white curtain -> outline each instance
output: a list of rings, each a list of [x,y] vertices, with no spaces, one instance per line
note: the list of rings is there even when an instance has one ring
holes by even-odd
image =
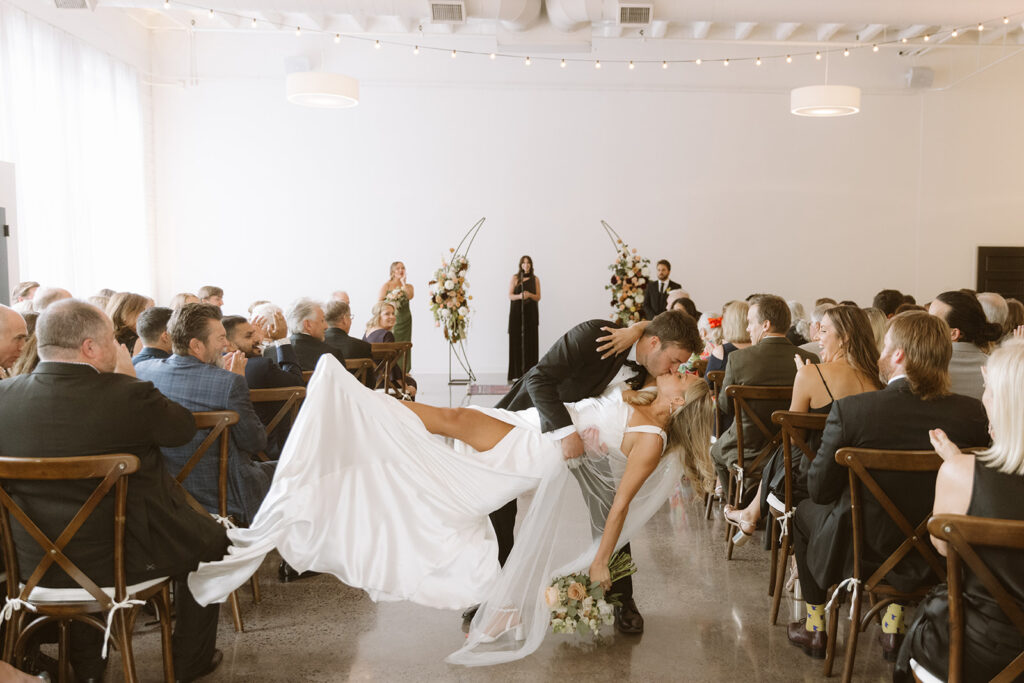
[[[137,70],[98,49],[17,9],[0,2],[0,160],[14,162],[17,191],[19,268],[22,280],[35,280],[47,285],[65,287],[83,299],[101,287],[149,293],[154,289],[152,235],[147,212],[144,119],[145,94]]]

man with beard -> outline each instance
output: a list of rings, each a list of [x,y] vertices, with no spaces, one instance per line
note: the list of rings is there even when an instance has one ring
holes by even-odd
[[[941,319],[923,312],[904,312],[891,320],[879,362],[880,376],[886,388],[837,399],[832,406],[819,450],[808,471],[809,498],[796,507],[793,529],[794,546],[799,578],[806,606],[806,618],[789,625],[788,640],[812,657],[824,658],[827,641],[824,618],[828,587],[839,583],[852,574],[852,518],[847,469],[835,461],[835,454],[842,447],[906,450],[930,450],[929,429],[942,429],[959,448],[987,445],[987,418],[980,400],[951,393],[948,367],[952,351],[949,326]],[[913,524],[932,510],[936,473],[875,472],[873,476],[886,493]],[[872,495],[863,496],[864,544],[861,563],[872,571],[906,539]],[[908,592],[935,580],[930,568],[922,556],[913,551],[889,572],[885,579],[899,590]],[[885,659],[894,660],[904,635],[902,605],[891,605],[883,618],[881,642]]]
[[[240,351],[226,353],[228,342],[219,309],[212,304],[186,304],[174,313],[168,325],[174,354],[168,358],[140,364],[136,370],[140,379],[151,381],[164,395],[193,412],[227,410],[238,412],[239,422],[231,427],[228,466],[227,509],[238,524],[249,524],[269,489],[275,463],[254,462],[253,456],[267,447],[265,429],[251,403],[245,378],[246,356]],[[218,513],[218,458],[208,453],[195,467],[182,484],[211,513]],[[208,433],[203,429],[185,446],[161,449],[173,475],[180,471]]]

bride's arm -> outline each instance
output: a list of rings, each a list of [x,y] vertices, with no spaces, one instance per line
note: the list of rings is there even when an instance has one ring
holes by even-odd
[[[625,471],[617,489],[607,517],[599,548],[589,571],[590,580],[602,583],[607,590],[611,586],[609,563],[618,541],[632,500],[658,464],[662,455],[662,441],[659,435],[641,433],[638,437],[629,454]]]

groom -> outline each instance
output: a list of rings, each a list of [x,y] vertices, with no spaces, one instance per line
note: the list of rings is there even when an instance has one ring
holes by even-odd
[[[580,458],[584,450],[582,438],[575,429],[564,404],[600,395],[607,387],[618,382],[627,381],[633,389],[639,389],[659,375],[669,373],[688,360],[693,352],[700,350],[702,343],[696,323],[687,313],[676,310],[659,314],[643,329],[641,337],[628,352],[602,359],[597,339],[605,335],[603,328],[618,328],[622,325],[602,320],[589,320],[571,329],[554,344],[531,370],[527,372],[497,404],[497,408],[516,411],[536,407],[540,415],[541,429],[547,437],[560,442],[564,459]],[[621,595],[622,607],[615,610],[615,626],[622,633],[643,633],[643,619],[632,599],[632,577],[626,577],[613,584],[612,591]],[[512,548],[517,505],[515,499],[490,515],[499,545],[499,561],[503,566]],[[622,550],[629,553],[628,543]]]

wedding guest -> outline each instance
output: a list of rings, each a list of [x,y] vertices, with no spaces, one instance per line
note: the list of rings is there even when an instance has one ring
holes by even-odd
[[[325,320],[328,326],[325,335],[325,340],[328,344],[337,349],[348,359],[372,359],[372,349],[371,344],[363,340],[350,336],[352,317],[349,304],[339,299],[333,299],[327,303],[325,310]]]
[[[795,376],[794,355],[815,363],[819,359],[795,346],[784,336],[790,325],[789,307],[781,297],[761,294],[754,297],[750,302],[747,314],[747,330],[752,345],[748,348],[736,350],[729,355],[723,385],[792,386]],[[745,451],[755,452],[764,445],[763,435],[755,426],[750,415],[743,414],[741,427],[735,420],[712,445],[711,452],[722,488],[728,487],[732,467],[737,461],[737,430],[742,427]],[[751,402],[751,409],[763,423],[769,423],[774,410],[785,409],[789,402],[780,405],[775,401]],[[718,409],[726,415],[733,415],[734,408],[731,400],[722,391],[717,398]],[[756,474],[748,471],[747,476],[751,478]]]
[[[722,345],[723,341],[722,319],[721,315],[704,312],[700,317],[698,321],[698,330],[705,344],[704,350],[700,354],[703,359],[709,358],[714,352],[716,348]]]
[[[272,302],[266,300],[257,300],[252,302],[249,306],[247,310],[250,319],[254,318],[253,317],[253,311],[258,307]]]
[[[873,300],[872,307],[881,311],[887,319],[891,318],[896,314],[896,310],[900,304],[904,303],[904,297],[902,293],[894,289],[883,289],[876,294]]]
[[[839,302],[838,301],[838,305],[843,305],[855,306],[859,305],[855,302],[851,300],[843,300]]]
[[[824,658],[827,643],[824,614],[828,588],[851,576],[853,556],[848,469],[836,462],[835,453],[844,447],[908,450],[930,450],[928,430],[941,427],[959,446],[977,446],[987,444],[987,421],[980,400],[950,393],[949,360],[952,354],[949,329],[941,319],[921,312],[907,312],[891,319],[878,365],[881,377],[888,385],[882,390],[852,395],[834,401],[818,452],[808,471],[809,499],[797,505],[792,530],[799,581],[806,604],[806,617],[789,625],[788,640],[814,658]],[[909,520],[923,519],[933,505],[935,474],[874,472],[874,478]],[[865,495],[862,502],[867,523],[860,558],[863,563],[876,566],[906,539],[872,495]],[[911,552],[885,578],[900,591],[912,592],[935,577],[923,556]],[[904,628],[902,606],[890,605],[882,622],[884,656],[891,660],[898,649]]]
[[[826,311],[837,304],[817,304],[812,311],[810,321],[808,342],[799,347],[804,350],[814,354],[820,357],[821,353],[821,347],[818,341],[818,336],[820,327],[820,323]]]
[[[393,330],[395,341],[411,342],[412,326],[410,303],[414,297],[415,291],[413,285],[407,283],[406,267],[402,261],[396,261],[391,264],[389,280],[382,286],[379,293],[378,300],[390,300],[395,304],[396,320]],[[408,373],[411,367],[411,351],[405,354],[404,365],[404,370]]]
[[[347,304],[351,306],[350,298],[348,292],[343,290],[340,290],[333,292],[330,298]]]
[[[31,302],[36,292],[40,286],[39,282],[29,281],[24,281],[17,284],[13,289],[11,295],[11,300],[12,304],[17,304],[26,301]]]
[[[981,305],[985,314],[986,318],[989,322],[998,324],[1002,329],[1005,325],[1006,319],[1009,313],[1008,306],[1006,299],[997,293],[989,292],[981,292],[976,297]]]
[[[674,290],[668,294],[669,302],[665,310],[681,310],[689,315],[695,320],[699,319],[701,315],[692,299],[680,290]]]
[[[371,319],[367,322],[363,340],[372,344],[381,343],[388,343],[396,341],[392,331],[395,326],[396,316],[394,304],[386,301],[379,301],[372,309]],[[402,372],[396,365],[391,371],[389,382],[390,387],[397,391],[401,391]],[[417,385],[416,381],[406,373],[406,383],[410,396],[415,396]]]
[[[723,343],[712,350],[705,373],[725,369],[729,355],[735,350],[751,347],[751,341],[747,327],[747,314],[750,306],[744,301],[734,301],[726,304],[723,310],[721,326]]]
[[[981,305],[975,295],[956,290],[941,293],[930,304],[929,313],[944,320],[950,328],[952,343],[952,356],[949,366],[953,392],[973,397],[980,400],[984,390],[984,384],[981,369],[987,361],[987,355],[992,343],[1003,337],[1002,326],[987,321]]]
[[[320,356],[328,353],[334,355],[341,364],[345,366],[345,357],[343,353],[325,342],[325,334],[327,326],[323,309],[319,303],[307,298],[300,298],[291,304],[285,316],[291,335],[290,339],[299,363],[303,371],[314,370]]]
[[[879,352],[883,348],[888,318],[880,309],[873,307],[863,309],[867,315]]]
[[[539,315],[538,304],[541,298],[541,288],[539,279],[536,275],[531,256],[525,255],[520,259],[518,272],[512,276],[508,294],[510,305],[507,332],[509,336],[509,358],[507,376],[509,382],[515,382],[537,363],[539,353],[538,346],[538,337]]]
[[[109,305],[110,297],[96,294],[98,295],[93,295],[86,298],[86,302],[97,307],[105,311]]]
[[[1007,299],[1008,313],[1004,328],[1004,336],[1001,341],[1001,343],[1006,341],[1012,338],[1015,330],[1024,325],[1024,305],[1016,299],[1011,298]]]
[[[667,259],[660,259],[656,265],[656,279],[647,281],[644,296],[644,319],[651,320],[660,313],[666,310],[668,292],[682,288],[678,283],[670,279],[671,264]]]
[[[791,325],[786,334],[786,338],[792,343],[797,346],[801,346],[810,342],[811,340],[810,324],[803,306],[800,302],[793,300],[787,302],[789,307],[791,316]]]
[[[73,297],[68,290],[54,287],[38,287],[32,300],[32,310],[40,314],[51,304],[61,300]]]
[[[878,376],[878,351],[865,313],[860,308],[845,306],[830,306],[819,323],[820,364],[810,364],[797,358],[797,369],[789,411],[805,413],[828,414],[835,400],[882,388]],[[745,509],[739,510],[728,504],[724,507],[723,516],[741,532],[736,542],[742,544],[753,532],[761,518],[768,514],[769,505],[784,512],[785,486],[784,456],[780,445],[765,468],[758,494]],[[793,506],[807,498],[807,465],[804,453],[795,445],[792,450]],[[808,435],[807,444],[816,451],[820,441],[820,431]]]
[[[163,395],[193,412],[227,410],[237,412],[240,420],[230,429],[227,510],[237,523],[245,525],[250,522],[270,487],[274,463],[256,463],[252,456],[266,448],[267,442],[264,426],[254,411],[244,373],[246,362],[244,354],[238,351],[224,355],[228,344],[219,308],[210,304],[188,304],[174,313],[169,322],[173,353],[171,357],[139,364],[136,369],[139,378],[152,382]],[[215,456],[201,459],[182,484],[211,513],[218,513],[219,461]],[[163,454],[169,469],[176,474],[190,458],[205,436],[206,432],[198,434],[184,446],[163,448]]]
[[[196,431],[190,412],[169,400],[147,382],[137,381],[128,354],[115,341],[112,323],[102,311],[86,303],[72,300],[51,305],[40,318],[37,330],[42,361],[33,373],[0,383],[0,452],[10,458],[88,457],[92,454],[126,452],[138,456],[141,468],[129,477],[124,550],[128,584],[169,576],[174,578],[176,624],[173,636],[173,662],[177,679],[189,682],[213,671],[223,655],[215,649],[219,606],[200,607],[193,598],[185,577],[201,562],[221,558],[227,547],[226,531],[208,515],[193,511],[168,473],[159,449],[186,443]],[[4,487],[50,538],[57,538],[96,484],[49,481],[6,481]],[[64,550],[75,565],[100,586],[112,586],[112,506],[102,504]],[[100,656],[103,632],[75,621],[71,624],[70,660],[79,680],[102,680],[106,663]],[[19,564],[23,572],[38,564],[43,550],[16,525],[12,525]],[[43,578],[42,585],[60,589],[75,586],[63,572],[52,567]]]
[[[8,376],[12,367],[21,355],[29,336],[25,319],[16,311],[0,303],[0,380]]]
[[[191,293],[179,293],[173,297],[170,304],[170,308],[175,311],[179,310],[182,307],[187,304],[194,303],[201,303],[199,297]]]
[[[223,298],[224,293],[223,289],[217,286],[207,285],[200,287],[197,293],[201,303],[210,304],[222,309],[224,301]]]
[[[30,334],[20,355],[10,370],[10,376],[16,376],[28,374],[34,371],[39,362],[38,347],[37,338],[34,334]]]
[[[907,303],[901,303],[899,307],[897,307],[896,312],[897,315],[904,312],[911,311],[922,311],[927,312],[928,309],[923,306]]]
[[[839,305],[837,301],[831,298],[823,297],[816,299],[815,303],[815,307],[821,306],[827,304],[832,306]]]
[[[904,304],[917,305],[916,299],[913,295],[907,294],[902,295],[902,303]]]
[[[141,350],[142,344],[136,329],[137,317],[152,304],[147,297],[138,294],[129,292],[119,292],[111,297],[106,309],[106,313],[111,319],[115,327],[115,336],[119,344],[124,344],[132,355]]]
[[[983,402],[989,419],[993,445],[980,454],[963,454],[940,429],[930,433],[932,444],[944,461],[936,478],[933,514],[951,514],[1019,521],[1024,520],[1024,507],[1020,502],[1024,497],[1024,424],[1019,420],[1024,411],[1024,344],[1010,343],[992,353],[988,361]],[[982,683],[991,680],[1024,650],[1024,637],[1011,622],[973,571],[965,569],[963,579],[963,647],[962,680],[968,683]],[[909,663],[911,657],[928,672],[947,681],[950,625],[947,584],[941,584],[915,609],[916,617],[899,652],[894,678],[898,683],[914,683]],[[1024,564],[1024,550],[999,550],[975,546],[976,554],[1018,605],[1024,605],[1024,583],[1020,569]],[[935,548],[944,556],[947,551],[945,542],[932,538]]]
[[[142,362],[149,360],[159,360],[170,357],[173,351],[171,338],[167,328],[173,313],[172,308],[162,307],[151,307],[141,313],[136,322],[136,330],[142,343],[142,349],[132,357],[132,364],[137,366]]]
[[[28,312],[21,314],[25,322],[27,332],[30,336],[34,334],[37,320],[38,320],[39,314],[35,312]]]

